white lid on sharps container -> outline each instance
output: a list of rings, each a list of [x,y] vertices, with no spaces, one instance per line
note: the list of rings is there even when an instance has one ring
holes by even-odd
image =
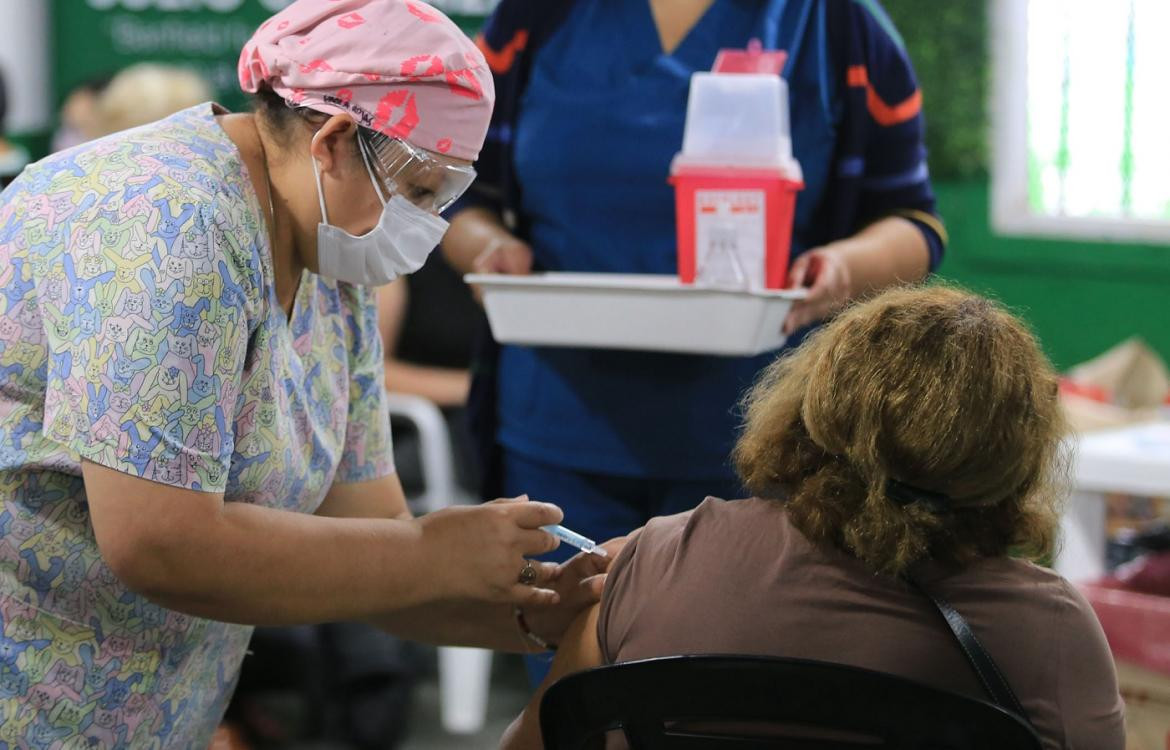
[[[772,168],[780,170],[790,179],[802,181],[801,167],[792,155],[787,85],[783,78],[774,74],[697,72],[691,79],[683,146],[672,165],[672,171],[681,167],[709,167]]]

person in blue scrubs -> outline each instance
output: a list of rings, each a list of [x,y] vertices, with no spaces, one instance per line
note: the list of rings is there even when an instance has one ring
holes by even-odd
[[[481,177],[454,216],[443,246],[454,267],[467,271],[510,273],[561,271],[671,274],[677,271],[674,194],[667,182],[671,158],[681,149],[690,76],[710,69],[720,48],[745,48],[752,39],[789,53],[783,74],[789,84],[794,148],[806,181],[797,201],[790,284],[809,288],[809,299],[795,306],[787,322],[790,346],[849,299],[901,282],[920,281],[938,264],[945,244],[926,169],[919,91],[898,34],[874,0],[503,0],[478,41],[496,77],[498,99],[488,142],[477,164]],[[479,405],[489,465],[503,492],[556,501],[565,511],[565,525],[599,541],[625,534],[655,516],[689,510],[709,495],[732,499],[743,494],[728,458],[737,430],[738,397],[777,352],[754,357],[726,358],[640,352],[504,346],[479,369],[473,399]]]

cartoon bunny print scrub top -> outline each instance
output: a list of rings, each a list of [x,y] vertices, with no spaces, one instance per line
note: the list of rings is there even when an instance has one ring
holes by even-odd
[[[156,123],[69,150],[31,166],[1,195],[0,211],[0,748],[205,748],[231,693],[251,630],[169,611],[126,589],[102,562],[88,515],[80,458],[173,487],[224,493],[226,499],[311,514],[333,483],[368,480],[393,472],[380,343],[371,291],[304,273],[290,320],[275,297],[271,257],[259,201],[235,146],[213,118],[219,110],[206,103]]]

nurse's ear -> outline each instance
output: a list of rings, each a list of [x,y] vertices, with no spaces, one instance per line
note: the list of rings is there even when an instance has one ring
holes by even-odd
[[[345,114],[335,114],[323,123],[313,135],[310,144],[310,157],[315,159],[322,174],[330,174],[335,177],[341,177],[351,166],[354,158],[358,155],[356,140],[358,126],[350,116]]]

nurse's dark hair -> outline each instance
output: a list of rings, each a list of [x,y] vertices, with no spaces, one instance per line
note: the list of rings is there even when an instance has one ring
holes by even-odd
[[[330,115],[307,107],[292,106],[267,84],[262,84],[256,93],[251,95],[253,110],[261,118],[282,148],[288,148],[297,136],[297,130],[307,124],[315,128],[329,119]],[[354,148],[356,154],[357,146],[355,141]]]
[[[745,426],[733,453],[743,484],[756,495],[782,501],[792,522],[813,543],[837,547],[879,572],[900,575],[915,563],[927,559],[962,568],[982,558],[1013,554],[1040,558],[1051,553],[1061,499],[1067,486],[1067,455],[1062,438],[1066,430],[1058,400],[1058,379],[1031,332],[1021,321],[992,301],[953,287],[897,288],[847,308],[793,352],[770,365],[744,399]]]

